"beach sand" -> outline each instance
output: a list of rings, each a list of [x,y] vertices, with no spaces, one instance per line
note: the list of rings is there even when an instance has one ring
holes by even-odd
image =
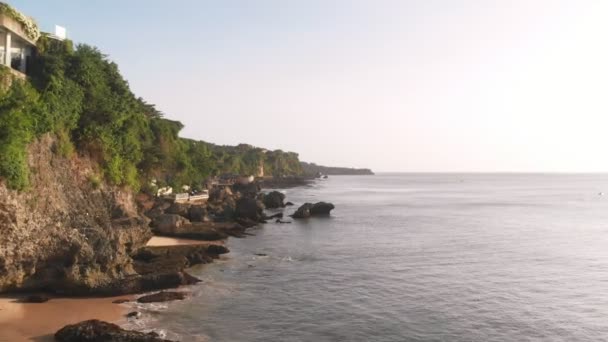
[[[53,334],[66,325],[90,319],[97,319],[120,324],[129,310],[127,306],[111,303],[115,300],[122,298],[132,299],[136,296],[124,296],[100,298],[54,298],[45,303],[20,303],[18,296],[0,297],[0,342],[10,342],[33,341],[41,342],[54,341]],[[146,245],[151,246],[165,246],[195,244],[223,244],[223,241],[202,241],[155,236]]]
[[[222,240],[214,241],[203,241],[177,238],[154,236],[148,241],[147,246],[163,246],[186,245],[210,245],[214,244],[219,245],[223,245],[226,243]]]
[[[90,319],[98,319],[106,321],[120,323],[128,309],[126,306],[112,303],[116,298],[130,298],[134,296],[122,296],[118,297],[96,298],[54,298],[45,303],[18,303],[19,297],[0,297],[0,342],[41,341],[54,341],[52,335],[63,326]]]

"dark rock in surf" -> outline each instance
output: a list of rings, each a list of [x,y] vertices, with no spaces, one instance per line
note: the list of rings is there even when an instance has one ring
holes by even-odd
[[[314,204],[310,210],[311,217],[312,216],[326,216],[330,215],[331,209],[332,211],[335,207],[332,203],[320,202]]]
[[[158,334],[153,332],[147,333],[125,330],[114,324],[97,320],[88,320],[76,324],[68,325],[56,332],[54,336],[56,341],[65,342],[170,342],[172,341],[160,338]]]
[[[119,299],[112,301],[112,303],[117,304],[121,304],[126,303],[131,301],[128,299],[122,298],[124,299]]]
[[[302,219],[311,217],[316,216],[329,216],[331,211],[336,207],[331,203],[319,202],[314,204],[310,203],[306,203],[299,207],[294,214],[290,216],[296,219]]]
[[[277,208],[281,208],[285,207],[284,201],[286,196],[282,193],[277,191],[273,191],[263,196],[263,202],[266,208],[272,209]]]
[[[296,219],[301,219],[308,218],[312,215],[310,211],[313,206],[313,204],[309,203],[305,203],[297,209],[295,213],[291,215],[290,216]]]
[[[125,316],[128,318],[132,318],[137,319],[141,318],[142,314],[140,313],[142,312],[134,311],[129,313]]]
[[[273,215],[267,216],[265,216],[265,219],[268,220],[273,219],[277,219],[277,218],[279,219],[284,217],[284,214],[282,213],[278,213]]]
[[[186,298],[186,294],[182,292],[175,292],[164,291],[153,294],[144,296],[137,299],[137,303],[145,303],[164,302],[178,300],[182,300]]]
[[[264,217],[264,207],[263,203],[252,198],[245,197],[238,199],[236,203],[235,214],[236,219],[246,219],[257,222],[263,221]]]

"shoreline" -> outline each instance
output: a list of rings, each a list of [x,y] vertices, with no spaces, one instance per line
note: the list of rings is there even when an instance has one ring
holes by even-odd
[[[52,297],[48,302],[40,303],[24,303],[19,301],[27,295],[10,295],[0,296],[0,342],[18,342],[25,341],[50,342],[55,341],[53,335],[60,329],[67,325],[90,319],[97,319],[121,325],[127,323],[126,314],[135,309],[127,304],[117,304],[112,302],[118,299],[134,300],[139,295],[129,295],[106,297],[79,298]],[[226,241],[206,241],[157,236],[153,236],[146,245],[157,247],[191,245],[224,245]]]
[[[159,226],[152,225],[152,231],[158,234],[151,237],[137,254],[132,256],[137,273],[143,276],[153,274],[167,274],[180,276],[179,282],[175,282],[173,278],[169,279],[171,284],[175,283],[175,287],[160,287],[155,290],[142,286],[143,291],[127,295],[116,296],[108,292],[108,297],[53,297],[46,303],[24,303],[19,300],[27,294],[10,294],[0,295],[0,342],[27,341],[55,341],[54,334],[66,326],[94,319],[115,324],[128,330],[127,326],[131,320],[127,318],[127,314],[138,309],[132,305],[141,296],[165,290],[169,292],[179,291],[185,286],[196,284],[199,280],[186,273],[187,269],[195,265],[209,263],[228,251],[226,245],[228,237],[246,237],[245,229],[275,218],[264,213],[264,206],[260,207],[260,201],[245,197],[236,206],[243,210],[239,219],[225,223],[192,223],[183,217],[191,213],[181,213],[184,208],[174,203],[171,207],[160,209],[162,213],[151,220],[164,223],[163,219],[170,219],[168,235],[190,236],[182,233],[203,232],[201,239],[164,236],[164,231],[159,231]],[[221,212],[234,195],[223,189],[229,196],[228,201],[222,200],[211,205],[206,205],[206,209],[216,213]],[[288,205],[283,203],[285,196],[275,191],[262,198],[268,200],[278,200],[280,205],[269,208],[284,208]],[[127,299],[128,303],[120,304],[112,303],[117,299]],[[178,211],[183,215],[163,214],[174,210]],[[261,190],[255,187],[256,196]],[[159,207],[164,206],[163,202],[158,202]],[[208,238],[209,232],[213,232],[212,237]],[[316,206],[307,203],[311,208]],[[221,237],[216,241],[215,236]],[[167,269],[170,273],[163,273]],[[182,225],[184,219],[187,223]]]
[[[54,341],[53,334],[66,325],[80,322],[87,319],[97,319],[120,324],[122,320],[126,320],[125,315],[129,309],[126,305],[111,303],[117,299],[134,299],[130,296],[123,296],[99,298],[52,298],[46,303],[20,303],[21,296],[6,296],[0,297],[0,342],[41,341],[39,342]]]

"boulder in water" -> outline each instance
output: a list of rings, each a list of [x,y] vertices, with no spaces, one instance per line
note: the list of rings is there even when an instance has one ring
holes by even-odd
[[[300,219],[307,218],[315,216],[329,216],[330,212],[336,207],[331,203],[319,202],[314,204],[310,203],[306,203],[299,207],[294,214],[290,216],[296,219]]]
[[[169,342],[171,341],[160,338],[158,334],[154,332],[147,333],[125,330],[114,324],[97,320],[88,320],[76,324],[68,325],[56,332],[54,336],[56,341],[65,342],[117,342]]]
[[[236,219],[244,219],[259,222],[263,221],[264,217],[264,207],[263,203],[252,198],[244,197],[239,199],[236,203],[235,214]]]
[[[326,216],[330,215],[331,209],[332,211],[335,207],[332,203],[320,202],[314,204],[310,210],[311,217],[312,216]]]
[[[266,208],[272,209],[277,208],[281,208],[285,207],[284,200],[286,196],[282,193],[277,191],[273,191],[263,196],[263,202]]]

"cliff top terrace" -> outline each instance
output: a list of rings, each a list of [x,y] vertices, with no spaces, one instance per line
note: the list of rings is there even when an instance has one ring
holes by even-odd
[[[0,3],[0,64],[7,66],[17,75],[23,77],[27,71],[28,64],[30,63],[35,48],[35,44],[40,34],[36,25],[33,21],[4,3]]]

